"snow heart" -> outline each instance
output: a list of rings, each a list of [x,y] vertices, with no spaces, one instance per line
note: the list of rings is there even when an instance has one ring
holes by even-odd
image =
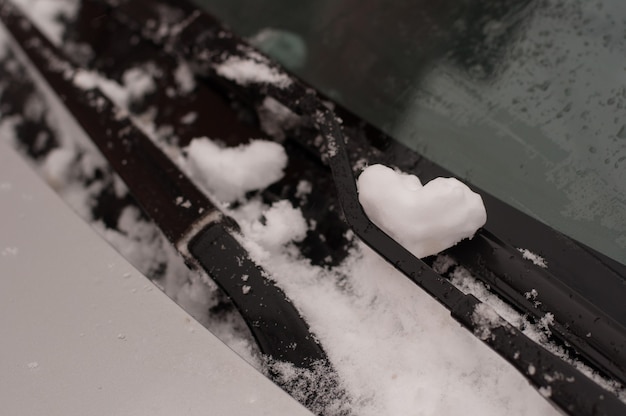
[[[283,146],[277,143],[264,140],[251,140],[249,144],[244,144],[237,147],[222,147],[205,137],[193,139],[187,148],[187,166],[192,176],[220,201],[225,203],[229,203],[243,198],[247,192],[263,189],[282,178],[288,160]]]
[[[464,238],[471,238],[486,221],[486,211],[481,197],[455,178],[437,178],[423,185],[416,176],[395,171],[385,166],[376,164],[368,167],[360,175],[357,182],[360,203],[371,221],[419,258],[435,254],[456,244]]]

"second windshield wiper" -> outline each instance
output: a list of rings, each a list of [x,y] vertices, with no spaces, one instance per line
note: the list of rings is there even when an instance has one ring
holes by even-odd
[[[240,312],[263,353],[276,360],[290,363],[299,368],[311,368],[329,365],[326,354],[295,307],[282,291],[251,258],[235,237],[237,224],[216,207],[147,136],[142,133],[98,88],[82,89],[74,79],[81,72],[54,46],[14,7],[4,1],[0,0],[0,18],[26,56],[72,116],[126,184],[137,201],[174,246],[178,249],[190,266],[205,270],[225,292]]]

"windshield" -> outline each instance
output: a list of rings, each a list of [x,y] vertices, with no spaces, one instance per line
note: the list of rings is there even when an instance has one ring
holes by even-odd
[[[195,0],[311,84],[368,121],[442,166],[539,220],[621,262],[626,264],[626,4],[622,0],[562,1],[502,0],[483,1],[433,0],[391,2],[355,0],[293,1],[283,0]]]

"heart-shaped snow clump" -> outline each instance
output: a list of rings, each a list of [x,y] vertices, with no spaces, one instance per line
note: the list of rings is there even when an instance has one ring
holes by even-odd
[[[420,258],[435,254],[456,244],[464,238],[471,238],[486,221],[486,211],[481,197],[455,178],[437,178],[423,185],[416,176],[395,171],[385,166],[376,164],[368,167],[360,174],[357,182],[360,203],[371,221],[415,255]]]
[[[223,147],[205,137],[193,139],[187,148],[187,166],[192,176],[198,181],[221,202],[228,203],[244,198],[247,192],[263,189],[282,178],[288,159],[283,146],[274,142],[263,140],[252,140],[248,143],[235,147]]]

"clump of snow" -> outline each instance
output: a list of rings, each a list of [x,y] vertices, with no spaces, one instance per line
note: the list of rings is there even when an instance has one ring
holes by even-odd
[[[537,254],[534,253],[527,249],[519,248],[517,249],[522,253],[522,257],[527,260],[529,260],[536,265],[542,268],[547,268],[547,263],[545,259]]]
[[[263,189],[282,178],[287,164],[287,156],[283,147],[275,142],[260,140],[253,140],[248,144],[229,148],[220,146],[207,138],[198,138],[191,141],[187,149],[187,163],[193,177],[197,180],[220,201],[227,203],[243,198],[247,192]]]
[[[306,180],[300,180],[297,185],[295,197],[301,200],[302,201],[306,201],[313,188],[312,183]]]
[[[550,334],[551,334],[550,326],[554,325],[554,316],[552,313],[548,312],[540,319],[538,323],[538,327],[542,329],[545,333]]]
[[[220,64],[215,66],[215,70],[218,74],[239,84],[244,86],[253,83],[265,83],[274,85],[281,88],[287,88],[291,83],[290,78],[285,74],[280,72],[276,69],[271,67],[265,62],[261,62],[252,58],[244,58],[232,56]]]
[[[145,68],[141,67],[137,67],[126,70],[122,76],[122,81],[128,96],[127,100],[131,102],[142,98],[156,89],[156,85],[152,74]]]
[[[472,237],[475,233],[486,221],[486,212],[481,197],[455,178],[435,178],[424,186],[416,176],[402,173],[382,165],[373,165],[366,168],[359,177],[357,182],[360,202],[371,221],[403,245],[416,256],[420,258],[435,254],[454,245],[463,239]]]
[[[275,99],[270,97],[266,97],[257,110],[257,112],[262,130],[270,136],[281,140],[285,138],[285,131],[295,127],[300,123],[301,117]]]
[[[322,415],[345,415],[354,414],[350,398],[338,379],[336,373],[331,370],[326,362],[318,361],[309,369],[298,368],[289,363],[272,360],[265,360],[266,373],[273,375],[276,383],[291,393],[294,398],[302,403],[306,403],[308,408],[313,414]],[[323,390],[327,394],[321,395],[315,394]]]
[[[191,69],[187,63],[183,61],[180,61],[174,73],[174,76],[179,92],[183,94],[187,94],[191,92],[195,89],[196,85],[194,75]]]
[[[525,293],[525,295],[526,299],[533,300],[535,300],[536,299],[538,295],[538,291],[537,290],[533,288],[531,291]]]
[[[78,87],[82,89],[87,90],[95,88],[99,88],[105,96],[106,96],[117,106],[121,109],[125,109],[128,107],[129,97],[129,92],[121,85],[113,80],[108,79],[93,71],[78,69],[74,74],[73,82]]]
[[[75,15],[80,4],[80,0],[10,0],[19,7],[22,11],[52,42],[58,45],[62,43],[62,36],[64,28],[60,18],[67,18]]]
[[[294,208],[288,200],[282,200],[272,204],[270,208],[263,214],[263,220],[254,221],[245,231],[247,236],[267,249],[271,251],[278,250],[288,243],[302,241],[305,237],[308,229],[307,224],[299,208]]]
[[[122,84],[107,78],[95,72],[87,70],[81,69],[76,70],[73,76],[73,82],[78,87],[86,90],[94,88],[98,88],[116,105],[121,109],[126,110],[131,103],[141,99],[156,89],[153,75],[145,68],[138,67],[128,69],[122,76]]]
[[[193,111],[186,114],[180,119],[181,123],[186,124],[191,124],[197,120],[198,114],[198,113]]]
[[[551,386],[546,386],[548,387],[540,387],[539,389],[539,393],[543,396],[547,398],[550,398],[552,394],[552,391]]]
[[[37,369],[39,367],[39,363],[35,361],[34,362],[30,362],[27,364],[27,368],[31,370]]]
[[[48,184],[55,189],[61,189],[69,178],[72,163],[77,157],[75,150],[69,147],[55,148],[48,154],[42,167],[42,172]]]
[[[500,326],[504,323],[503,319],[499,316],[495,310],[486,304],[480,303],[475,308],[472,318],[473,322],[477,327],[475,331],[479,338],[486,340],[491,336],[491,330],[496,327]]]
[[[432,265],[433,270],[438,274],[442,275],[446,273],[453,267],[457,265],[456,261],[451,257],[447,255],[438,255]]]

